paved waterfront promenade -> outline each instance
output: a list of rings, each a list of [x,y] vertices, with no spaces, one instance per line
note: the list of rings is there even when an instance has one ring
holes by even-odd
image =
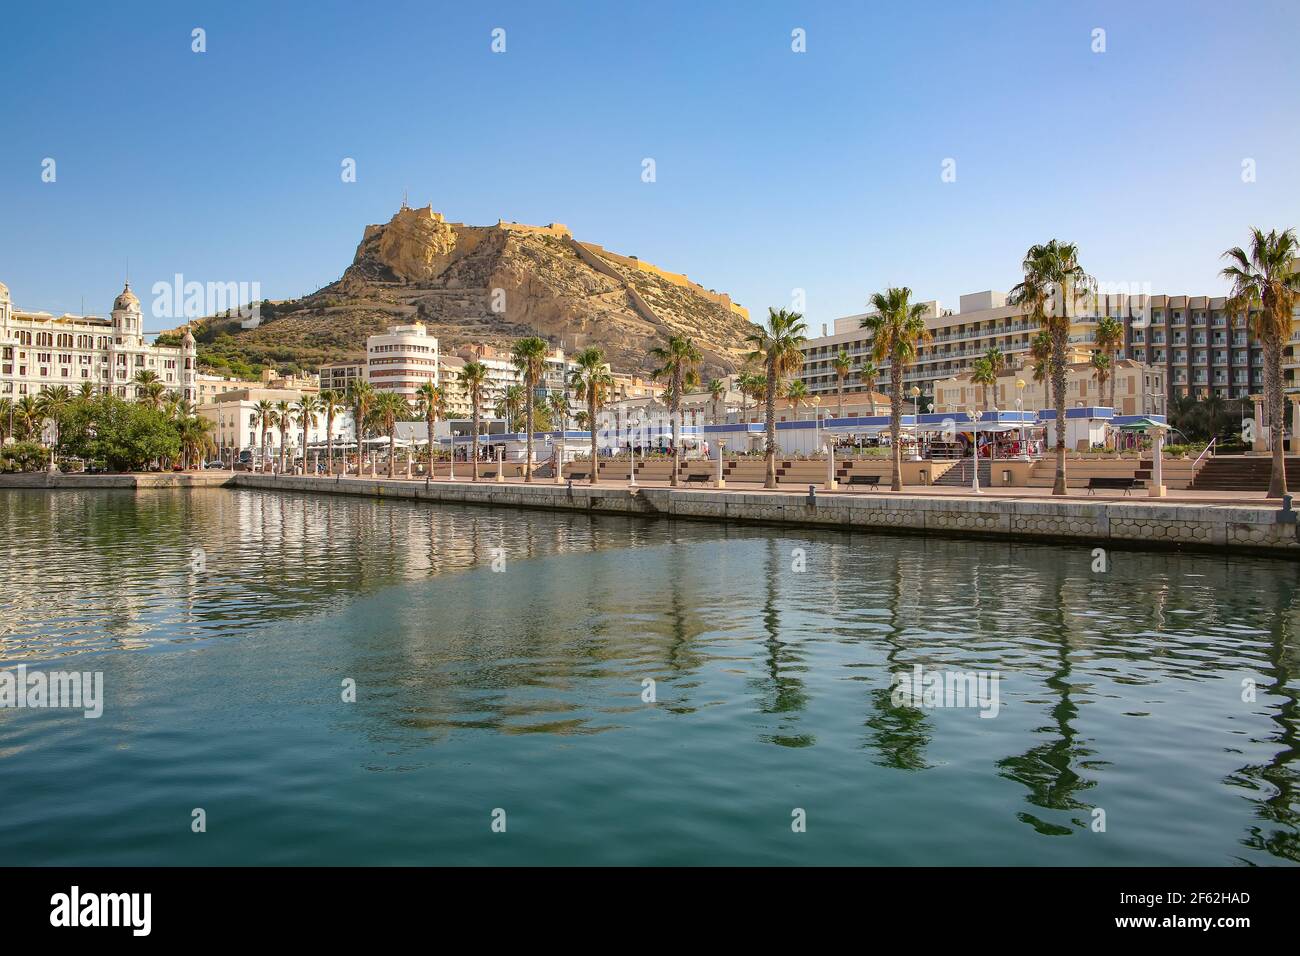
[[[679,486],[676,490],[659,481],[630,487],[626,481],[554,483],[552,479],[489,481],[355,477],[282,476],[217,471],[186,474],[102,475],[0,475],[0,487],[149,489],[154,488],[235,486],[284,491],[359,495],[505,507],[520,507],[703,520],[871,529],[899,532],[1072,541],[1091,547],[1114,545],[1244,551],[1300,555],[1297,524],[1261,495],[1180,491],[1160,500],[1135,495],[1090,496],[1078,489],[1065,498],[1051,496],[1046,489],[996,488],[978,496],[955,488],[909,487],[900,493],[820,490],[811,499],[806,486],[765,490],[759,486],[730,483],[724,489]]]

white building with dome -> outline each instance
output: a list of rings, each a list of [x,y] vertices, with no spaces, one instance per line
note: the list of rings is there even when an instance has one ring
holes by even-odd
[[[187,327],[181,346],[161,346],[146,344],[140,302],[128,283],[114,301],[110,318],[24,311],[13,308],[7,286],[0,282],[0,398],[20,399],[25,396],[38,396],[43,389],[63,385],[75,392],[88,382],[98,394],[113,394],[124,399],[136,399],[141,392],[134,380],[139,371],[152,371],[167,390],[190,402],[198,401],[196,345]]]

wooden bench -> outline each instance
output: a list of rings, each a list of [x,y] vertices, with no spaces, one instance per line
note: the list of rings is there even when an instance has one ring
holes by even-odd
[[[584,472],[574,471],[567,476],[570,481],[583,480],[587,480],[590,476],[590,472]]]
[[[1128,496],[1137,484],[1137,479],[1129,477],[1089,477],[1087,488],[1090,495],[1095,493],[1098,489],[1107,490],[1122,490]]]
[[[869,485],[872,490],[876,490],[881,479],[882,475],[868,475],[850,474],[847,479],[847,485]]]
[[[495,479],[498,471],[494,470],[479,471],[479,477],[483,479]]]
[[[686,475],[684,480],[688,483],[707,483],[713,480],[713,475],[696,473],[692,473]]]

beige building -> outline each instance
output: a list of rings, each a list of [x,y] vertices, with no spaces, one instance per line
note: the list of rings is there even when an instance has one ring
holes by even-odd
[[[452,355],[440,356],[440,372],[441,390],[445,400],[447,418],[465,418],[472,415],[472,404],[468,393],[461,380],[461,372],[467,362],[464,358]],[[483,401],[483,406],[480,410],[481,414],[486,414],[486,401]]]
[[[320,386],[322,390],[332,390],[340,395],[346,395],[353,384],[365,380],[366,362],[345,362],[320,366],[319,375]]]
[[[973,382],[969,372],[935,383],[934,411],[940,413],[960,413],[972,406],[980,410],[995,408],[1004,411],[1026,410],[1033,411],[1055,407],[1046,383],[1035,381],[1030,364],[1009,370],[998,378],[994,386],[983,388]],[[1118,415],[1166,415],[1167,398],[1164,370],[1125,358],[1116,365],[1114,409]],[[1076,360],[1067,367],[1067,407],[1109,406],[1111,386],[1109,380],[1101,390],[1085,353],[1075,353]]]

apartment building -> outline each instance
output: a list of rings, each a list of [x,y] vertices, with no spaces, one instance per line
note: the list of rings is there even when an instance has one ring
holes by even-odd
[[[458,356],[444,355],[439,359],[441,388],[445,402],[446,418],[451,419],[466,418],[472,416],[472,404],[460,376],[466,360]],[[485,409],[481,409],[481,414],[485,413]]]
[[[1237,398],[1263,391],[1263,350],[1251,333],[1247,317],[1229,318],[1224,297],[1103,294],[1082,299],[1072,307],[1069,339],[1072,349],[1095,350],[1096,324],[1105,315],[1121,320],[1125,338],[1118,357],[1158,368],[1168,397],[1183,396]],[[934,396],[937,382],[968,374],[977,359],[996,346],[1011,363],[1027,357],[1038,327],[1020,307],[1010,305],[1004,292],[986,291],[961,296],[959,310],[944,310],[937,301],[927,302],[926,324],[933,338],[919,349],[917,360],[904,373],[904,389],[918,387],[925,396]],[[806,341],[801,376],[812,394],[834,393],[839,382],[831,362],[842,347],[855,363],[845,390],[860,391],[864,386],[856,368],[870,354],[871,336],[861,325],[868,312],[835,319],[833,333]],[[876,386],[889,389],[888,362],[883,362]],[[1300,365],[1293,354],[1285,359],[1289,377],[1295,378]]]
[[[366,380],[366,362],[344,362],[320,366],[319,372],[320,386],[322,390],[331,390],[341,395],[346,395],[353,384]]]

